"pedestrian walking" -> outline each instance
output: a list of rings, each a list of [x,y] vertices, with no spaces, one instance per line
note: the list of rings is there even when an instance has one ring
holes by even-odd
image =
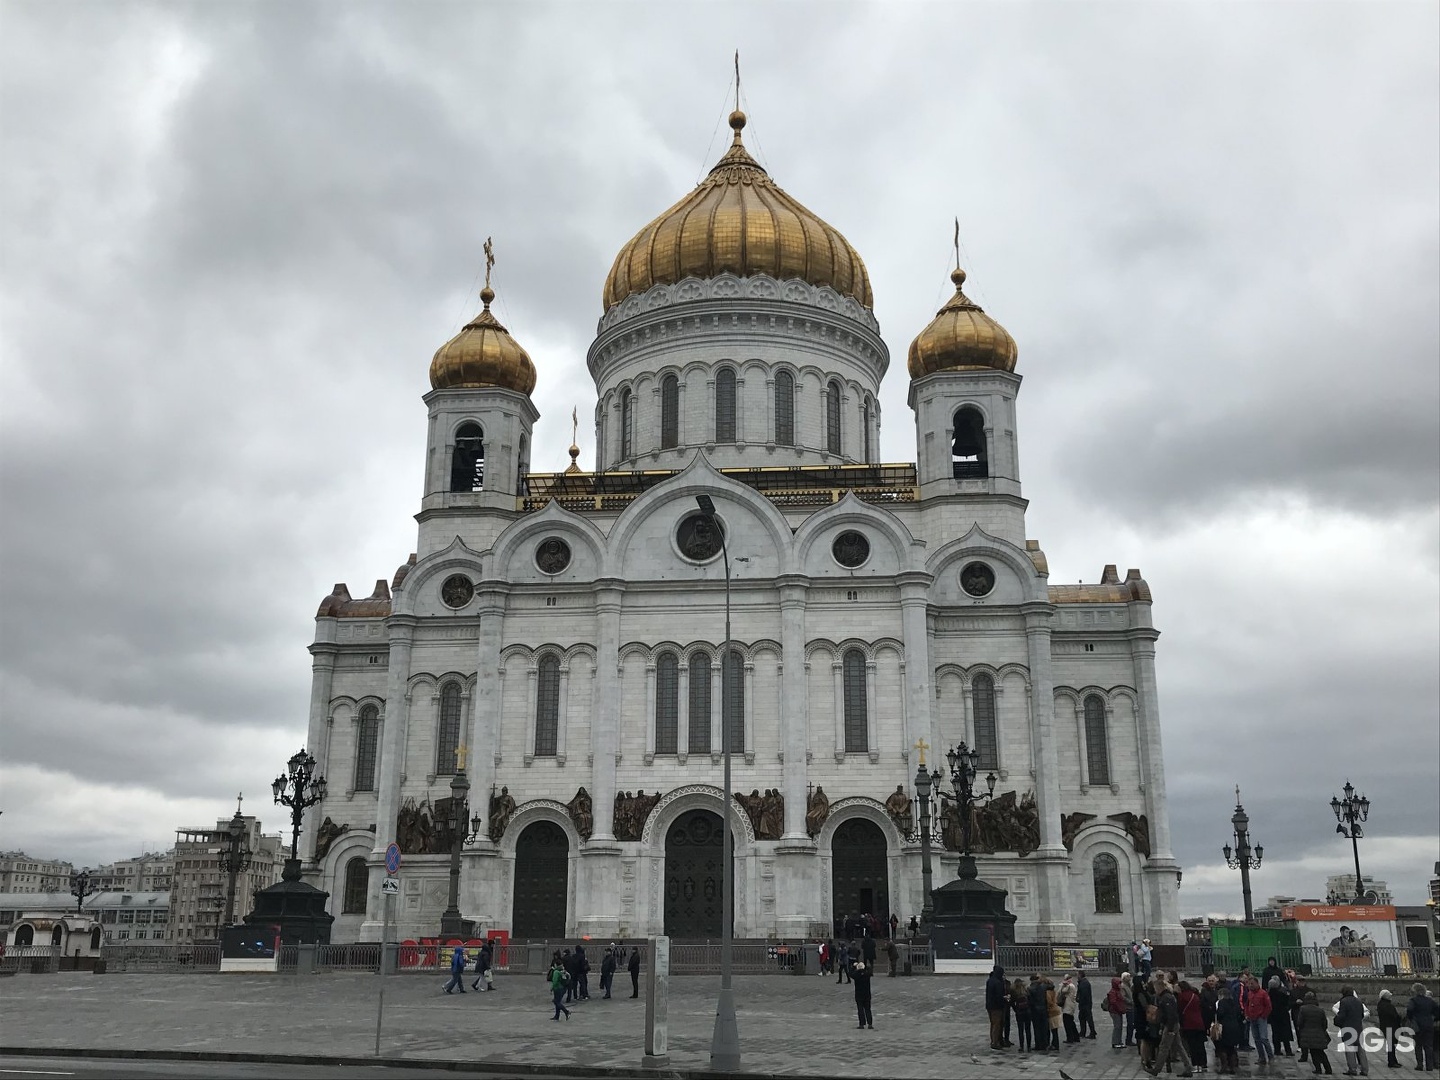
[[[886,953],[889,966],[889,977],[897,977],[897,966],[899,955],[899,951],[893,935],[887,942],[886,949]]]
[[[600,985],[603,999],[611,999],[611,987],[616,966],[613,946],[606,949],[602,961],[600,977]]]
[[[1440,1007],[1421,981],[1412,985],[1412,996],[1407,1006],[1406,1014],[1408,1022],[1414,1032],[1415,1052],[1415,1067],[1417,1071],[1436,1071],[1437,1020],[1440,1020]]]
[[[1188,981],[1181,981],[1177,996],[1177,1005],[1180,1015],[1180,1032],[1194,1072],[1207,1073],[1207,1036],[1200,994]]]
[[[1110,989],[1102,1000],[1102,1010],[1109,1014],[1112,1026],[1112,1049],[1120,1049],[1124,1048],[1123,1035],[1125,1018],[1128,1014],[1121,989],[1123,980],[1117,976],[1111,979]]]
[[[852,968],[851,974],[857,1010],[858,1023],[857,1027],[863,1029],[873,1029],[871,978],[872,971],[869,965],[862,959],[856,961]]]
[[[1031,1020],[1029,1002],[1024,981],[1016,977],[1010,988],[1010,1006],[1013,1012],[1020,1052],[1026,1052],[1033,1049],[1033,1027]]]
[[[1078,1017],[1078,1026],[1081,1038],[1096,1039],[1096,1031],[1093,1013],[1093,992],[1090,980],[1083,967],[1079,972],[1076,984],[1076,994]]]
[[[1307,991],[1297,1018],[1295,1031],[1297,1045],[1308,1054],[1314,1075],[1332,1075],[1333,1071],[1329,1061],[1327,1052],[1330,1042],[1328,1031],[1328,1020],[1313,991]]]
[[[628,971],[632,984],[632,999],[638,998],[638,984],[641,964],[640,949],[637,945],[631,949],[628,961]]]
[[[1153,1075],[1158,1074],[1162,1065],[1168,1070],[1172,1061],[1178,1059],[1182,1070],[1180,1076],[1189,1078],[1193,1072],[1192,1064],[1185,1048],[1180,1032],[1181,1018],[1176,994],[1166,980],[1158,980],[1155,1007],[1157,1011],[1156,1020],[1160,1036],[1155,1056],[1145,1070]]]
[[[444,992],[449,995],[457,988],[461,994],[465,993],[463,978],[467,960],[464,947],[456,945],[451,958],[450,978],[444,987]]]
[[[1272,1004],[1267,991],[1260,986],[1258,981],[1252,976],[1246,980],[1247,991],[1242,1004],[1252,1042],[1257,1055],[1257,1066],[1263,1068],[1275,1059],[1270,1037],[1269,1017],[1272,1011]]]
[[[1275,1057],[1284,1056],[1293,1056],[1292,996],[1288,983],[1280,977],[1272,976],[1267,982],[1267,992],[1272,1006],[1269,1017],[1270,1037]]]
[[[1139,975],[1141,979],[1148,981],[1151,977],[1153,954],[1151,938],[1143,938],[1138,950]]]
[[[1217,1075],[1236,1075],[1238,1067],[1238,1050],[1246,1025],[1243,1011],[1227,986],[1219,986],[1217,990],[1217,998],[1215,1027],[1210,1030],[1216,1034],[1214,1039],[1217,1055]]]
[[[1133,974],[1129,971],[1124,971],[1120,975],[1122,1001],[1125,1008],[1125,1036],[1124,1047],[1130,1047],[1135,1045],[1135,1033],[1136,1029],[1135,1020],[1134,983]]]
[[[1341,988],[1339,1001],[1336,1008],[1335,1021],[1344,1049],[1346,1064],[1345,1075],[1352,1076],[1369,1076],[1368,1058],[1361,1041],[1367,1009],[1355,993],[1353,987],[1346,985]]]
[[[1398,1068],[1400,1064],[1396,1052],[1395,1042],[1398,1029],[1405,1023],[1389,990],[1383,988],[1379,993],[1377,1004],[1378,1023],[1385,1036],[1385,1046],[1387,1054],[1387,1067]]]
[[[987,979],[985,985],[985,1005],[989,1022],[990,1049],[997,1050],[1002,1049],[1004,1018],[1008,1012],[1008,988],[1004,975],[1003,967],[996,965]]]
[[[476,977],[472,983],[472,989],[483,992],[492,988],[493,979],[490,974],[491,966],[491,955],[490,946],[487,941],[479,950],[475,963]]]
[[[575,981],[579,1000],[589,1000],[589,989],[588,978],[591,968],[583,945],[577,945],[575,952]]]
[[[569,972],[566,968],[563,957],[556,957],[552,962],[548,975],[554,1008],[554,1014],[551,1020],[558,1021],[563,1013],[568,1022],[570,1012],[565,1003],[565,998],[571,979]]]
[[[837,984],[847,981],[850,977],[850,952],[854,942],[841,943],[837,938],[836,946]]]
[[[1061,1008],[1066,1045],[1081,1041],[1076,1021],[1078,1009],[1076,985],[1071,975],[1067,973],[1064,977],[1057,993],[1057,1000]]]

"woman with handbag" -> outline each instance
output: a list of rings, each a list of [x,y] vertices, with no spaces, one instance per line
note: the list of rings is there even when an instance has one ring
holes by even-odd
[[[1207,1034],[1203,1020],[1199,993],[1186,981],[1180,981],[1177,998],[1181,1035],[1194,1070],[1203,1073],[1207,1071],[1207,1054],[1206,1050]]]
[[[1122,1049],[1124,1024],[1128,1014],[1122,990],[1122,978],[1116,977],[1111,980],[1110,990],[1102,1000],[1102,1009],[1109,1014],[1112,1025],[1112,1049]]]
[[[1217,1075],[1236,1075],[1238,1067],[1238,1049],[1245,1035],[1246,1023],[1242,1008],[1227,986],[1220,986],[1217,991],[1216,1019],[1209,1031],[1217,1049]]]

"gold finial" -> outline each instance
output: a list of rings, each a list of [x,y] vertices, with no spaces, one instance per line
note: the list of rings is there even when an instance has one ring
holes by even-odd
[[[567,473],[579,473],[578,459],[580,452],[578,445],[578,407],[572,407],[572,442],[568,451],[571,461],[566,470]]]
[[[728,119],[729,125],[735,133],[731,145],[740,145],[741,141],[740,133],[746,124],[746,115],[740,108],[740,88],[739,53],[737,48],[735,55],[735,107]]]
[[[929,749],[929,745],[923,737],[914,744],[919,754],[918,763],[922,767],[926,764],[925,753]]]
[[[955,269],[950,276],[958,291],[966,279],[966,275],[960,265],[959,224],[957,215],[955,219],[953,244],[955,252]]]
[[[491,287],[491,274],[494,264],[493,245],[491,237],[487,237],[483,247],[485,259],[485,283],[480,295],[483,303],[487,309],[494,297],[494,293]]]
[[[456,767],[458,772],[464,773],[468,750],[463,742],[455,751]]]

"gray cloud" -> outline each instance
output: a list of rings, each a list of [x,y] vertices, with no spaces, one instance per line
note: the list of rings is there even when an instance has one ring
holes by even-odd
[[[1328,854],[1345,863],[1326,831],[1327,799],[1349,772],[1376,800],[1376,863],[1417,901],[1437,821],[1437,558],[1440,157],[1436,10],[1429,6],[1153,7],[733,4],[720,24],[710,9],[525,4],[63,5],[7,2],[1,47],[0,450],[4,845],[97,862],[228,811],[226,791],[261,789],[304,734],[312,611],[336,579],[364,593],[412,549],[430,354],[474,311],[481,242],[496,236],[498,312],[539,365],[536,467],[564,467],[571,407],[592,408],[584,362],[612,254],[687,189],[722,150],[730,49],[744,54],[747,139],[782,185],[843,231],[867,258],[893,363],[881,397],[887,458],[914,456],[903,354],[948,293],[950,217],[960,215],[968,288],[1020,341],[1021,445],[1031,523],[1059,580],[1094,579],[1105,561],[1141,566],[1154,587],[1176,843],[1192,911],[1239,904],[1214,865],[1237,781],[1276,861],[1274,891],[1304,892]]]

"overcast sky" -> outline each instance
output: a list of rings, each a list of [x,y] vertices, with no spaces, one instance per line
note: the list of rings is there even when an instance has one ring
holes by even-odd
[[[237,790],[276,832],[268,782],[305,738],[314,608],[336,580],[363,596],[414,550],[431,354],[475,311],[484,237],[495,236],[497,313],[537,362],[535,468],[563,468],[572,406],[588,417],[595,401],[584,363],[611,258],[635,231],[689,189],[723,150],[733,48],[741,48],[748,144],[784,188],[845,233],[867,262],[892,363],[882,394],[884,458],[914,460],[904,353],[949,292],[952,218],[959,215],[969,291],[1019,342],[1021,460],[1030,521],[1058,583],[1097,580],[1104,563],[1139,567],[1154,589],[1168,781],[1183,913],[1239,911],[1239,877],[1220,862],[1237,782],[1267,856],[1254,892],[1315,896],[1352,862],[1327,803],[1348,777],[1374,801],[1362,868],[1390,881],[1400,903],[1419,903],[1440,847],[1440,363],[1440,21],[1435,4],[304,4],[0,4],[0,223],[3,227],[3,366],[0,370],[1,847],[91,864],[171,844],[175,828],[230,815]]]

